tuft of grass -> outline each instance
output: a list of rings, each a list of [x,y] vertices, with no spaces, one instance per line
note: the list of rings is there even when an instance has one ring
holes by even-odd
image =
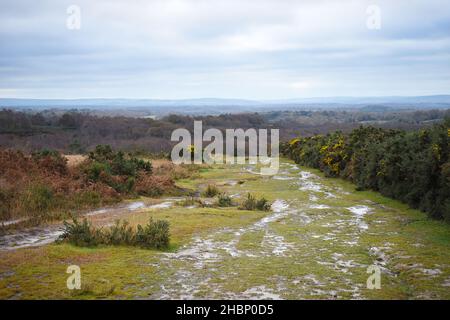
[[[220,193],[218,188],[215,185],[209,184],[204,192],[203,191],[203,196],[206,197],[210,198],[214,197]]]
[[[24,195],[23,202],[27,209],[31,211],[41,213],[50,209],[51,209],[54,204],[54,194],[52,190],[47,186],[40,184],[37,184],[30,186]]]

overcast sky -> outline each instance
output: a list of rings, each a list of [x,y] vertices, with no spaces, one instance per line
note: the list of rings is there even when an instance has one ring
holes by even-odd
[[[42,1],[0,0],[0,97],[31,98],[154,98],[172,99],[209,97],[260,99],[286,99],[300,97],[416,95],[450,94],[450,5],[448,0],[357,0],[150,0],[144,1],[132,0]],[[66,13],[70,5],[77,5],[81,11],[80,29],[72,29],[75,15]],[[377,30],[376,10],[369,5],[377,5],[380,10],[381,24]]]

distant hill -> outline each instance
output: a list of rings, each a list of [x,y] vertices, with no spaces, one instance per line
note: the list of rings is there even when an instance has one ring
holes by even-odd
[[[399,96],[377,97],[323,97],[277,100],[254,100],[209,98],[191,99],[169,100],[146,99],[29,99],[0,98],[0,108],[29,109],[81,109],[102,110],[145,111],[154,114],[180,113],[185,114],[208,114],[229,113],[276,110],[315,109],[336,109],[361,108],[365,111],[373,110],[379,111],[401,109],[443,109],[450,108],[450,95],[433,95],[431,96],[411,96],[403,97]]]

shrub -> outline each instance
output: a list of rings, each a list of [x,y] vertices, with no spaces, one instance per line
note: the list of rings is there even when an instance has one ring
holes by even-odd
[[[138,224],[135,239],[135,245],[145,248],[153,248],[160,249],[167,248],[169,245],[170,236],[169,231],[169,222],[164,220],[160,220],[154,221],[150,218],[149,223],[143,227]]]
[[[249,193],[248,193],[246,198],[242,204],[241,203],[240,209],[245,210],[257,210],[266,211],[270,210],[271,205],[268,201],[267,199],[263,198],[259,199],[259,200]]]
[[[139,225],[135,228],[131,227],[127,221],[123,221],[117,220],[114,225],[106,229],[98,228],[93,227],[85,218],[81,224],[75,218],[72,223],[64,222],[64,233],[58,238],[57,242],[67,242],[77,246],[84,246],[88,247],[95,246],[102,244],[107,245],[121,245],[136,246],[144,248],[148,248],[163,249],[168,247],[170,242],[169,223],[164,220],[153,221],[150,217],[149,223],[144,226]]]
[[[94,151],[90,152],[89,155],[89,159],[100,162],[103,162],[112,160],[114,156],[114,153],[110,145],[97,145]]]
[[[78,209],[89,207],[94,207],[98,206],[102,203],[102,199],[103,199],[102,195],[98,192],[87,190],[74,194],[72,198],[74,207]]]
[[[234,204],[232,204],[232,200],[230,196],[229,196],[224,193],[221,194],[220,193],[217,201],[217,205],[220,207],[230,207]]]
[[[103,178],[110,176],[111,170],[110,166],[108,164],[94,161],[86,168],[86,172],[88,179],[89,179],[95,182],[100,181],[102,177],[104,181],[105,179]]]
[[[19,151],[0,149],[0,220],[28,217],[31,224],[37,224],[50,219],[57,218],[71,210],[86,209],[115,202],[127,195],[159,196],[165,193],[174,193],[178,191],[173,180],[170,176],[172,169],[168,172],[163,170],[160,175],[153,175],[151,162],[138,159],[129,155],[114,152],[109,146],[99,146],[89,154],[89,158],[75,165],[67,166],[67,159],[56,151],[44,150],[30,154],[25,154]],[[186,168],[179,169],[188,172]]]
[[[255,210],[256,206],[256,200],[254,196],[249,193],[248,192],[247,197],[242,204],[241,203],[240,209],[245,210]]]
[[[89,159],[94,162],[101,163],[108,166],[110,168],[109,172],[114,175],[119,175],[136,177],[139,171],[143,171],[147,173],[152,173],[152,165],[150,161],[146,161],[139,159],[135,157],[130,154],[126,155],[121,151],[115,153],[109,145],[98,145],[95,150],[89,153]]]
[[[134,239],[134,233],[133,228],[129,225],[128,221],[124,221],[116,220],[114,225],[108,229],[104,231],[105,235],[104,237],[106,244],[113,245],[133,245]]]
[[[72,244],[77,246],[88,247],[95,246],[103,242],[101,231],[92,227],[91,223],[84,219],[82,223],[80,223],[75,219],[73,219],[73,223],[69,223],[64,220],[64,229],[63,234],[59,237],[57,241],[61,241],[68,242]]]
[[[263,197],[263,198],[260,199],[256,201],[256,209],[262,211],[269,211],[271,207],[271,205],[268,200]]]
[[[430,218],[445,219],[448,215],[448,200],[450,196],[450,155],[449,151],[450,139],[450,118],[446,118],[442,123],[416,131],[390,130],[368,126],[361,126],[347,134],[339,132],[309,137],[299,137],[281,147],[283,153],[299,164],[320,169],[328,176],[334,176],[348,179],[355,184],[357,190],[372,190],[377,191],[386,196],[402,201],[413,208],[417,208],[428,213]]]
[[[214,185],[208,185],[206,189],[203,193],[204,196],[207,197],[211,198],[214,197],[219,194],[219,192],[218,188]]]
[[[43,169],[50,172],[55,172],[61,175],[67,174],[67,159],[62,156],[58,151],[52,150],[43,149],[43,150],[32,153],[31,157],[34,163],[39,165]]]

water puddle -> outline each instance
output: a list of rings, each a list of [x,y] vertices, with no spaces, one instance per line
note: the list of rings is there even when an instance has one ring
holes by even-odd
[[[0,250],[13,250],[22,248],[40,246],[48,244],[54,242],[63,232],[60,227],[50,227],[48,228],[35,228],[29,229],[11,234],[0,236]]]
[[[23,248],[40,246],[52,243],[63,233],[63,228],[62,224],[31,228],[20,230],[16,230],[12,233],[8,233],[0,236],[0,250],[13,250]],[[105,226],[112,225],[111,220],[114,220],[127,213],[139,210],[150,210],[167,209],[173,206],[174,201],[167,201],[157,204],[147,204],[141,200],[129,203],[125,203],[112,207],[106,207],[87,212],[82,216],[89,217],[95,217],[97,222]],[[20,220],[10,221],[10,225],[14,223],[18,223],[25,220],[23,219]]]
[[[4,221],[0,221],[0,226],[3,227],[14,225],[24,222],[28,220],[27,218],[21,218],[17,219]]]

